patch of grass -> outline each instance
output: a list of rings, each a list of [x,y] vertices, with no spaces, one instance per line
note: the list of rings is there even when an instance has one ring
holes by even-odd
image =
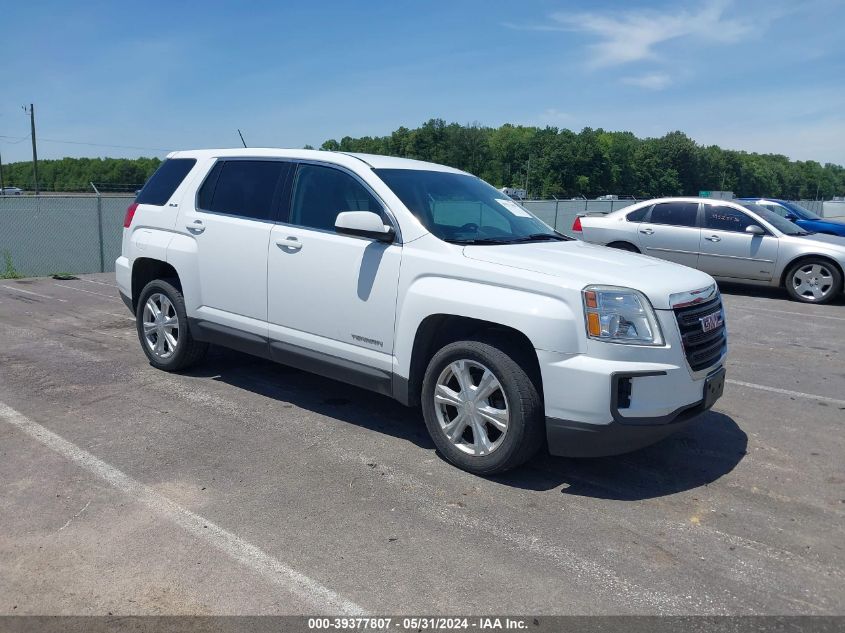
[[[0,279],[19,279],[23,277],[15,268],[12,260],[11,253],[7,250],[3,251],[3,256],[5,265],[4,269],[0,269]]]
[[[50,275],[53,279],[60,280],[76,280],[79,278],[71,273],[61,272],[55,272]]]

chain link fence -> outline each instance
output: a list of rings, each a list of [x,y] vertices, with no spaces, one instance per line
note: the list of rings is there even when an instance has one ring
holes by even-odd
[[[132,202],[132,196],[0,196],[0,276],[41,276],[63,273],[109,272],[114,270],[114,260],[120,255],[123,220],[127,206]]]
[[[51,195],[47,196],[0,196],[0,276],[41,276],[64,273],[110,272],[114,270],[114,260],[120,255],[123,219],[127,207],[132,201],[132,197],[123,195]],[[608,213],[633,204],[636,200],[528,200],[521,203],[530,211],[562,233],[572,235],[571,227],[577,215],[588,213]],[[823,210],[821,201],[799,201],[803,206],[821,214]]]

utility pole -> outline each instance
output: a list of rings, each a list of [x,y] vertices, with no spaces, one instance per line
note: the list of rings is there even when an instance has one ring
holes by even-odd
[[[33,154],[33,168],[34,190],[36,196],[39,195],[38,173],[37,168],[37,153],[36,138],[34,114],[34,105],[30,104],[28,110],[26,106],[23,107],[25,113],[29,114],[30,118],[31,128],[32,156]]]
[[[4,195],[4,182],[3,178],[2,161],[2,155],[0,155],[0,195]]]

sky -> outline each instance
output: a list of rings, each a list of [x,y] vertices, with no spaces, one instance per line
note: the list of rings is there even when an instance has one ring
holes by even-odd
[[[169,150],[239,146],[238,127],[250,146],[299,147],[345,136],[384,135],[401,126],[416,127],[430,118],[492,126],[508,123],[579,129],[586,127],[631,131],[640,136],[658,136],[679,129],[703,144],[845,165],[845,0],[678,0],[674,1],[544,0],[354,1],[198,2],[148,0],[141,2],[30,2],[4,2],[0,18],[0,154],[4,163],[30,159],[29,121],[21,105],[35,103],[39,158],[86,156],[164,156]]]

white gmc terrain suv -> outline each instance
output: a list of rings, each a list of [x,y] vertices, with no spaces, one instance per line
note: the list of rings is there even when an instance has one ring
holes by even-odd
[[[582,457],[616,454],[646,446],[682,428],[691,418],[711,407],[723,391],[726,335],[720,295],[710,275],[676,264],[581,242],[560,235],[508,197],[475,176],[445,166],[393,157],[316,151],[249,149],[172,152],[127,210],[121,255],[115,263],[120,294],[136,317],[140,344],[153,366],[172,372],[199,361],[211,342],[358,385],[422,408],[426,425],[439,451],[457,466],[480,475],[500,472],[524,462],[546,443],[551,454]]]

